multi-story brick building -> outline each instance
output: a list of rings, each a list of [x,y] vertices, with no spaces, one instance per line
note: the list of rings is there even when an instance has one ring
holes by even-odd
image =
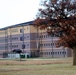
[[[66,57],[71,56],[71,50],[67,50],[69,49],[67,48],[62,47],[56,48],[56,41],[58,40],[58,36],[53,35],[55,36],[50,35],[50,37],[46,32],[46,30],[40,30],[34,27],[33,25],[33,21],[31,21],[29,22],[23,23],[10,26],[0,29],[0,57],[7,57],[7,56],[10,52],[11,54],[13,50],[18,49],[22,50],[23,53],[28,53],[30,57]]]

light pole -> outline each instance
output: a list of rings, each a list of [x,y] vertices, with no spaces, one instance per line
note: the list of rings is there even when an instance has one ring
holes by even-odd
[[[36,52],[38,57],[40,56],[40,40],[38,30],[38,26],[37,28],[37,39],[36,40],[37,48]]]
[[[24,25],[22,30],[23,36],[22,35],[23,40],[23,45],[22,50],[23,48],[23,54],[24,52],[25,47],[24,42]]]
[[[5,52],[7,56],[8,52],[8,36],[7,38],[8,34],[7,36],[7,30],[5,28]]]
[[[10,27],[10,38],[9,36],[10,40],[10,49],[12,53],[12,29]]]

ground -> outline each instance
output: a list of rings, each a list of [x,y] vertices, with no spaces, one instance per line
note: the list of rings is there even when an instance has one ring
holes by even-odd
[[[25,59],[21,61],[20,61],[17,59],[14,60],[0,59],[0,75],[76,75],[76,66],[73,66],[72,63],[72,58],[55,58],[43,59],[37,58],[39,59]]]

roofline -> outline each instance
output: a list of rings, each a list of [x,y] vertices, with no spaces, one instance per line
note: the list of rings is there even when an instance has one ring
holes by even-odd
[[[2,28],[0,30],[5,30],[9,28],[11,28],[23,26],[33,25],[33,22],[35,21],[30,21],[22,23],[21,23],[9,26]]]

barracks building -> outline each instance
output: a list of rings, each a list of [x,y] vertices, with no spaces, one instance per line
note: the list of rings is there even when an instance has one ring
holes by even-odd
[[[27,22],[14,25],[10,26],[0,29],[0,58],[7,58],[10,53],[12,54],[13,52],[13,50],[21,50],[23,54],[24,53],[28,53],[29,55],[29,57],[67,57],[71,56],[71,52],[72,54],[71,50],[68,50],[68,48],[61,47],[57,48],[56,45],[56,41],[59,39],[60,33],[59,36],[53,35],[48,35],[46,31],[47,30],[42,30],[38,29],[33,26],[33,21],[29,21],[31,22]]]

